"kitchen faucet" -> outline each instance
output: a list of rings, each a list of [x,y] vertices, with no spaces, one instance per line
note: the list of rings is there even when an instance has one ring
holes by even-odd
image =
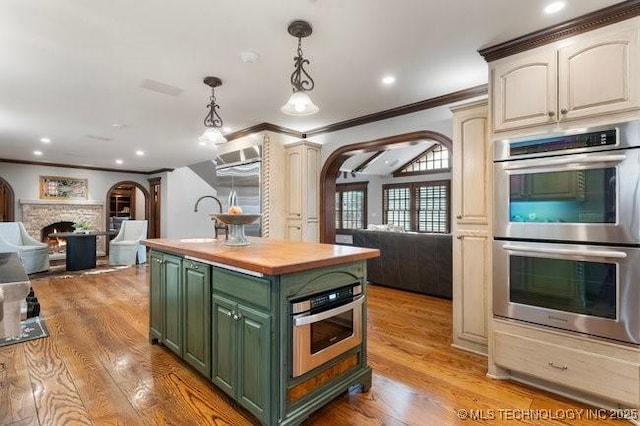
[[[211,217],[214,222],[214,237],[217,241],[219,230],[225,230],[225,239],[228,239],[228,226],[220,221],[218,221],[215,217]],[[219,199],[214,196],[206,195],[199,198],[196,202],[194,208],[194,212],[198,212],[198,206],[201,200],[208,198],[214,199],[219,208],[219,213],[222,214],[222,205]]]

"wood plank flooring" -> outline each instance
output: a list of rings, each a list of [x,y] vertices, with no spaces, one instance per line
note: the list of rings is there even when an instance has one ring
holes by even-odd
[[[255,424],[255,420],[206,380],[163,347],[148,343],[148,299],[147,267],[140,266],[109,273],[63,278],[45,278],[31,281],[42,308],[42,312],[50,332],[50,337],[0,348],[0,363],[7,364],[4,381],[0,387],[0,425],[229,425],[238,426]],[[486,358],[451,348],[451,301],[376,286],[369,286],[369,362],[374,372],[372,389],[366,393],[345,393],[311,416],[306,425],[391,425],[503,424],[498,410],[588,410],[587,406],[521,385],[486,378]],[[608,424],[601,420],[583,420],[512,420],[508,424],[597,425]],[[483,410],[483,419],[461,420],[457,415],[458,409]]]

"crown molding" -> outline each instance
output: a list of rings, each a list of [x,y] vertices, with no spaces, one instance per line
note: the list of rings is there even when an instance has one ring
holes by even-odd
[[[485,84],[453,92],[443,95],[394,108],[370,114],[312,129],[304,133],[308,136],[332,132],[366,124],[416,112],[437,107],[472,98],[487,95],[488,91],[488,86]]]
[[[271,123],[264,122],[259,124],[227,134],[225,138],[229,141],[241,138],[258,132],[265,131],[270,131],[300,138],[304,137],[303,133],[295,130],[276,125]]]
[[[560,40],[631,18],[640,15],[640,0],[628,0],[581,16],[525,35],[505,42],[477,50],[487,62],[490,62]]]
[[[33,161],[0,158],[0,162],[20,164],[65,168],[80,169],[100,171],[109,172],[124,173],[139,174],[146,175],[156,173],[154,172],[150,172],[137,170],[119,169],[99,167],[89,166],[58,163],[41,162]],[[171,171],[174,169],[159,169],[165,171]]]

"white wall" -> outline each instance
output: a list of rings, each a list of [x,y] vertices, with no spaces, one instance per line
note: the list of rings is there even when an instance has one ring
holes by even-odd
[[[146,204],[146,199],[143,192],[139,188],[135,187],[135,205],[136,207],[134,220],[145,220]]]
[[[147,175],[141,174],[100,171],[94,170],[11,163],[0,162],[0,176],[10,184],[14,192],[15,200],[15,219],[20,222],[22,215],[21,206],[18,200],[39,200],[39,179],[41,175],[70,177],[88,179],[88,200],[105,203],[107,192],[112,186],[121,181],[134,181],[148,189]]]
[[[162,217],[165,228],[162,229],[162,238],[169,238],[214,237],[213,223],[209,214],[218,213],[217,203],[212,199],[204,199],[199,203],[198,212],[194,212],[196,201],[201,197],[207,195],[217,196],[216,191],[205,182],[188,167],[182,167],[166,174],[166,178],[162,178],[163,198],[162,203],[165,208],[162,212]]]

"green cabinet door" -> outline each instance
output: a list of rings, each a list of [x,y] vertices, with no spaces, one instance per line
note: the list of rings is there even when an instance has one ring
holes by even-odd
[[[163,257],[164,289],[164,302],[163,306],[164,320],[164,327],[163,344],[168,348],[181,357],[182,355],[182,287],[181,283],[182,277],[182,263],[181,258],[165,254]]]
[[[149,256],[150,276],[149,281],[150,319],[150,340],[157,339],[158,341],[162,341],[164,328],[163,323],[163,302],[162,285],[163,275],[162,270],[163,266],[162,262],[163,258],[162,254],[154,251],[150,251]]]
[[[183,336],[183,356],[184,360],[205,376],[210,378],[211,372],[210,322],[211,316],[210,311],[211,307],[210,300],[211,295],[210,286],[210,266],[203,263],[187,260],[183,260],[183,302],[184,313]]]
[[[212,372],[211,376],[214,383],[231,396],[235,397],[236,384],[237,360],[236,342],[237,336],[235,315],[236,303],[230,299],[214,294],[212,298],[212,367]]]
[[[271,356],[271,332],[270,315],[239,304],[237,309],[238,345],[238,385],[236,398],[240,404],[257,417],[264,420],[268,418],[269,412],[269,387]]]

